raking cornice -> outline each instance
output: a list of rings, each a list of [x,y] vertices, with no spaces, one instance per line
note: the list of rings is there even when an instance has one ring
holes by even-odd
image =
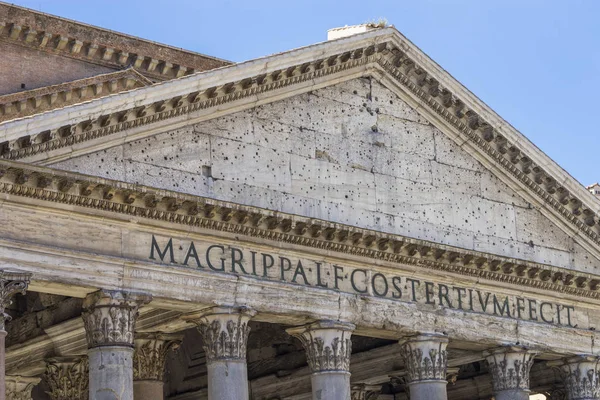
[[[127,90],[152,84],[147,78],[136,72],[134,68],[128,68],[127,70],[119,71],[95,76],[64,83],[26,91],[0,96],[0,121],[11,120],[53,109],[64,107]]]
[[[87,214],[95,210],[144,218],[149,225],[154,221],[171,223],[287,243],[394,263],[411,265],[421,268],[441,271],[594,299],[600,299],[600,277],[564,268],[458,248],[426,241],[300,216],[163,190],[10,161],[0,161],[0,194],[10,195],[7,201],[19,203],[18,198],[28,198],[42,201],[45,207],[54,208],[56,202],[76,207],[76,212]]]
[[[382,73],[423,108],[423,112],[433,115],[444,124],[443,130],[451,129],[480,154],[479,160],[485,159],[503,174],[502,178],[523,189],[537,204],[550,210],[555,220],[560,220],[566,230],[584,237],[584,246],[600,255],[600,201],[525,138],[443,70],[396,30],[392,28],[385,28],[211,71],[51,112],[0,124],[0,155],[5,158],[19,160],[62,149],[85,149],[85,142],[96,143],[101,138],[108,143],[112,135],[121,140],[127,131],[142,127],[146,135],[153,134],[152,128],[173,121],[190,124],[193,113],[204,112],[207,120],[213,115],[237,111],[236,105],[244,101],[251,105],[273,101],[295,94],[291,88],[304,86],[310,88],[310,84],[319,81],[321,87],[326,86],[328,79],[335,83],[348,76],[370,76]]]

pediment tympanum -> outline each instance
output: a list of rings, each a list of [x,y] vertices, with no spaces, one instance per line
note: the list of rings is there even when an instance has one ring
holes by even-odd
[[[578,241],[546,217],[540,209],[502,181],[495,174],[375,78],[359,78],[269,104],[161,133],[135,141],[55,163],[52,167],[133,183],[143,183],[150,186],[303,216],[495,254],[595,273],[595,259],[579,246]]]

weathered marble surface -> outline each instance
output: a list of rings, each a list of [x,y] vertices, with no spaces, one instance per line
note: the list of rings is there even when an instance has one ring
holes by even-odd
[[[590,272],[598,274],[597,259],[589,255],[569,236],[443,133],[437,129],[389,90],[373,79],[361,78],[278,102],[150,137],[58,163],[54,167],[282,211],[488,252]]]

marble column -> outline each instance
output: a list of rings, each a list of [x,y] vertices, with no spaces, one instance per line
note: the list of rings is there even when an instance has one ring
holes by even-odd
[[[351,398],[350,375],[350,359],[352,350],[351,335],[355,327],[353,324],[331,321],[319,321],[309,325],[286,329],[289,334],[299,339],[303,344],[311,373],[312,393],[313,399],[334,400],[347,400]]]
[[[44,377],[46,383],[49,389],[47,392],[51,400],[88,400],[89,396],[89,373],[87,356],[74,356],[72,357],[57,357],[46,360],[46,371]]]
[[[536,353],[522,348],[509,346],[496,349],[484,352],[484,356],[488,364],[492,382],[493,393],[496,400],[528,400],[530,391],[530,381],[529,376],[531,367]]]
[[[33,377],[11,376],[5,376],[6,390],[6,400],[32,400],[32,389],[39,383],[41,379]]]
[[[255,311],[242,307],[217,306],[196,313],[184,315],[184,319],[197,325],[203,340],[203,347],[206,355],[208,376],[208,400],[245,400],[249,398],[246,355],[249,330],[248,322],[255,315]]]
[[[599,377],[600,371],[600,357],[596,356],[576,356],[559,361],[547,363],[548,365],[558,367],[562,379],[566,390],[568,400],[600,400],[600,381]]]
[[[139,400],[163,400],[164,396],[164,373],[166,356],[170,349],[177,349],[183,338],[183,334],[169,334],[157,332],[158,333],[136,333],[134,355],[133,359],[134,399]]]
[[[400,341],[400,348],[401,356],[405,363],[405,368],[407,374],[405,378],[410,395],[410,400],[447,400],[447,393],[446,389],[447,383],[446,377],[447,369],[447,354],[446,347],[449,339],[444,335],[440,334],[422,334],[409,338]]]
[[[7,333],[5,327],[5,322],[11,319],[10,315],[5,312],[6,308],[11,304],[13,295],[17,293],[25,294],[30,280],[31,274],[27,273],[23,273],[6,271],[0,271],[0,400],[6,400],[7,396],[7,391],[5,377],[6,373],[5,368],[5,340]]]
[[[84,302],[83,318],[85,327],[88,347],[89,371],[89,398],[95,400],[133,400],[133,357],[135,324],[140,306],[150,301],[151,297],[147,295],[116,291],[101,290],[87,296]]]

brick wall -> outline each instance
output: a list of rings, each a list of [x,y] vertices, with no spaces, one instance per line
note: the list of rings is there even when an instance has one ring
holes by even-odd
[[[0,95],[52,85],[114,71],[115,70],[106,67],[47,53],[0,41]],[[25,89],[21,89],[21,84],[25,84]]]

